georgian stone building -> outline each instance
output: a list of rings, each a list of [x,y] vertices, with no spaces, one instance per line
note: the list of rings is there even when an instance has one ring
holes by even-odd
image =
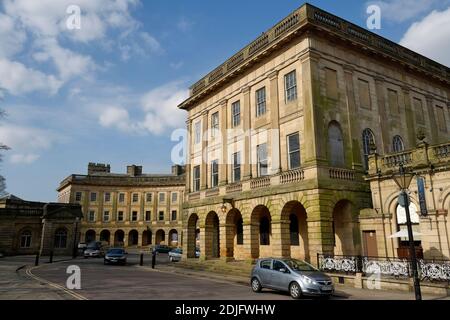
[[[59,203],[80,203],[84,216],[81,225],[81,241],[89,242],[94,240],[106,242],[112,246],[141,247],[163,243],[173,246],[181,245],[182,224],[181,211],[184,194],[185,184],[184,166],[172,166],[172,174],[143,174],[141,166],[128,166],[126,174],[110,173],[110,165],[89,163],[87,175],[73,174],[63,180],[57,190]]]
[[[365,246],[360,224],[369,227],[371,220],[360,221],[360,210],[372,207],[372,197],[369,183],[364,178],[369,167],[369,155],[375,151],[380,155],[414,148],[418,142],[415,135],[422,130],[431,145],[449,142],[450,118],[449,102],[450,90],[450,69],[316,7],[305,4],[234,55],[191,87],[190,97],[178,106],[188,112],[188,160],[186,179],[186,201],[183,212],[184,232],[184,255],[188,258],[194,257],[196,239],[200,239],[201,258],[252,259],[262,256],[292,256],[316,262],[316,254],[361,254]],[[379,245],[380,255],[390,255],[394,253]]]
[[[81,207],[76,204],[46,203],[26,201],[12,195],[8,195],[0,199],[0,253],[7,255],[33,254],[48,255],[52,252],[56,255],[72,255],[78,242],[79,222],[82,217]]]

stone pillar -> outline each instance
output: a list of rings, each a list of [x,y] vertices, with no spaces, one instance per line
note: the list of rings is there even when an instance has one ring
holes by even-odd
[[[290,221],[288,220],[278,220],[272,219],[271,227],[272,231],[272,250],[274,257],[281,257],[285,258],[290,257],[290,229],[289,231]]]
[[[383,155],[389,152],[390,137],[388,127],[389,124],[385,101],[385,88],[384,84],[385,80],[381,77],[375,77],[376,94],[377,98],[378,111],[380,119],[380,125],[381,133],[382,145],[377,145],[381,148]]]
[[[233,259],[234,257],[234,224],[226,224],[226,223],[220,225],[220,257],[222,260],[228,261]]]
[[[250,87],[246,87],[242,89],[243,97],[244,95],[243,102],[243,111],[242,118],[243,122],[244,138],[244,147],[243,154],[241,158],[242,165],[241,166],[243,169],[243,180],[248,180],[252,178],[251,165],[251,137],[250,132],[251,124],[250,101]]]
[[[243,257],[250,260],[254,258],[257,253],[254,249],[256,245],[257,246],[259,247],[259,241],[258,234],[256,234],[256,239],[255,237],[254,230],[255,226],[254,226],[249,222],[244,220],[243,223],[243,249],[244,247]],[[259,224],[258,223],[257,228],[259,228]],[[253,253],[252,251],[253,248]]]
[[[346,159],[351,159],[351,166],[353,170],[363,171],[363,166],[361,160],[360,142],[359,143],[362,132],[361,133],[358,127],[358,121],[353,117],[357,112],[353,82],[353,74],[354,68],[348,65],[344,65],[343,68],[344,68],[346,88],[347,117],[349,131],[348,132],[348,141],[350,142],[351,150],[351,158],[346,156]]]
[[[44,255],[48,255],[52,249],[53,247],[53,243],[54,237],[53,232],[54,234],[53,226],[52,222],[46,219],[42,219],[42,228],[40,250],[39,254],[42,256]]]
[[[208,111],[204,111],[202,114],[202,143],[201,141],[202,149],[201,147],[202,153],[201,169],[200,180],[200,189],[203,190],[208,188],[208,160],[209,162],[208,155],[208,141],[209,137],[208,132]]]
[[[412,148],[416,146],[416,132],[414,118],[414,112],[412,108],[411,101],[410,92],[410,88],[405,86],[403,87],[402,87],[405,106],[405,116],[406,124],[408,135],[408,146],[405,146],[406,149]]]
[[[280,137],[279,112],[279,99],[278,76],[278,71],[274,71],[268,75],[270,82],[269,95],[270,107],[269,105],[271,124],[271,132],[272,132],[270,136],[272,141],[271,145],[272,165],[272,173],[275,174],[281,172],[281,160]]]
[[[302,65],[302,90],[304,113],[304,136],[303,140],[305,157],[304,161],[305,165],[310,165],[327,164],[326,153],[325,133],[324,128],[322,109],[320,106],[320,84],[318,63],[320,56],[312,51],[309,51],[300,57]]]
[[[207,258],[206,247],[207,247],[208,240],[210,244],[212,242],[211,235],[209,235],[209,240],[207,239],[206,234],[206,229],[204,224],[199,228],[200,230],[200,260],[206,260]],[[194,233],[195,235],[195,230]]]
[[[133,192],[129,191],[126,194],[127,199],[126,200],[127,204],[126,211],[123,213],[127,216],[124,217],[124,221],[131,221],[131,214],[132,208],[131,210],[132,193]]]
[[[429,121],[430,126],[429,127],[431,131],[431,141],[429,141],[430,144],[438,143],[438,125],[436,120],[435,113],[434,114],[435,109],[433,105],[433,96],[429,95],[426,95],[427,111],[428,111]]]
[[[222,159],[219,165],[219,186],[226,185],[228,182],[228,163],[229,159],[228,154],[228,137],[227,130],[228,112],[227,114],[228,106],[228,100],[225,99],[220,102],[220,128],[221,136],[222,142],[221,140]]]
[[[191,139],[192,121],[188,119],[186,122],[187,129],[186,144],[186,165],[185,169],[186,175],[186,192],[189,194],[191,191],[191,152],[190,154],[191,146]]]
[[[308,206],[307,213],[308,239],[308,249],[305,248],[305,259],[308,260],[308,256],[311,263],[316,264],[317,262],[317,254],[333,254],[334,250],[334,237],[332,223],[332,211],[333,209],[326,205],[320,203],[322,200],[317,197],[309,200],[313,205]]]
[[[138,241],[137,246],[139,247],[143,247],[143,232],[139,232],[138,230]]]

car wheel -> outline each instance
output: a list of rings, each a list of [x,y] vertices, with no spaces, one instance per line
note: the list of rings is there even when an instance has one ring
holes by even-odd
[[[260,281],[256,278],[253,278],[251,282],[251,285],[253,292],[261,292],[262,288]]]
[[[108,264],[107,263],[106,259],[105,261],[104,259],[104,265]]]
[[[293,299],[297,299],[301,298],[302,294],[302,291],[300,285],[296,282],[294,282],[290,284],[289,288],[289,292],[291,296]]]
[[[172,262],[173,262],[173,257],[171,256],[169,256],[169,261]]]

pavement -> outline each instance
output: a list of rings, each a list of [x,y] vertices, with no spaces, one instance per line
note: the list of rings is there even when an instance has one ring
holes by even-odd
[[[226,276],[213,273],[186,269],[178,267],[173,263],[169,262],[166,254],[158,254],[156,268],[151,268],[151,254],[144,254],[144,266],[139,266],[139,253],[130,252],[126,266],[104,265],[103,259],[93,258],[88,259],[78,258],[74,260],[55,262],[51,264],[47,263],[48,258],[42,258],[40,266],[34,268],[34,257],[6,257],[0,259],[0,300],[15,300],[19,299],[36,300],[176,300],[291,300],[290,295],[270,290],[265,290],[261,293],[253,293],[246,278],[241,276]],[[335,295],[330,299],[339,300],[414,300],[414,293],[350,288],[337,286]],[[68,266],[77,265],[81,271],[81,290],[69,290],[66,286],[66,282],[70,274],[66,273]],[[450,299],[445,297],[426,295],[423,299]]]

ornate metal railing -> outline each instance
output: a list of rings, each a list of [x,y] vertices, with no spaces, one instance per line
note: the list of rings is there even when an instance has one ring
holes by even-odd
[[[354,256],[336,256],[338,255],[333,256],[318,254],[317,261],[318,259],[318,266],[320,270],[328,272],[336,272],[340,273],[353,274],[357,273],[359,269],[358,262],[358,257]]]
[[[352,256],[331,255],[317,254],[317,260],[318,268],[324,272],[352,274],[361,273],[365,276],[377,276],[385,278],[389,278],[406,279],[412,277],[412,261],[405,259],[382,257]],[[450,260],[430,260],[418,259],[417,264],[419,275],[421,281],[442,281],[450,283]]]

